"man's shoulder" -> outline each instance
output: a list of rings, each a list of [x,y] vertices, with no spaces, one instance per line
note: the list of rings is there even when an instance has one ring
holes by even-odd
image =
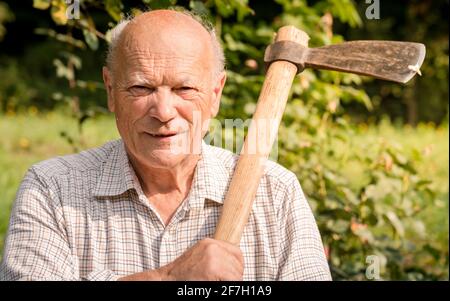
[[[292,185],[296,181],[298,181],[296,175],[285,167],[278,163],[271,160],[267,160],[265,164],[264,174],[263,172],[262,180],[274,185]],[[238,155],[226,149],[214,146],[207,145],[208,150],[215,155],[231,174],[232,174],[239,158]]]
[[[78,153],[55,157],[37,163],[32,166],[31,169],[41,176],[52,177],[65,175],[75,171],[82,172],[88,170],[97,169],[101,167],[111,153],[119,144],[121,140],[113,140],[115,141],[110,141],[98,147],[85,150]]]

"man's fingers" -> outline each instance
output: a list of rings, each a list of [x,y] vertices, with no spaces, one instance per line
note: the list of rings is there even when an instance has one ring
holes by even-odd
[[[221,275],[220,281],[242,281],[242,275],[240,274],[227,271]]]
[[[239,247],[230,243],[224,241],[212,239],[213,238],[208,238],[204,240],[208,243],[211,243],[216,244],[225,249],[225,251],[226,251],[232,254],[238,261],[241,265],[244,265],[244,259],[241,251]]]
[[[225,242],[208,238],[202,240],[188,250],[175,260],[171,265],[172,267],[167,274],[169,278],[181,280],[191,280],[196,279],[201,280],[242,280],[243,277],[244,265],[242,253],[239,247],[233,245]]]
[[[244,261],[242,253],[238,246],[222,241],[221,241],[208,238],[201,241],[199,245],[203,245],[204,250],[207,256],[211,258],[213,265],[209,267],[213,268],[210,272],[217,275],[220,280],[242,280],[243,276],[244,266]]]

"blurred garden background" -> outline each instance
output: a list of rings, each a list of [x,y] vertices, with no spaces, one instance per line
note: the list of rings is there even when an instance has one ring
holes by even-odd
[[[293,25],[307,32],[311,38],[309,47],[314,47],[360,39],[398,40],[420,42],[426,44],[427,54],[420,75],[404,85],[343,73],[307,70],[296,78],[279,133],[278,162],[297,174],[318,222],[334,279],[339,280],[367,280],[366,269],[375,261],[380,265],[380,280],[448,280],[449,207],[448,56],[448,0],[401,1],[325,0],[316,1],[296,0],[254,1],[246,0],[132,0],[69,0],[32,0],[26,1],[0,1],[0,259],[12,204],[19,184],[25,172],[34,163],[52,157],[79,151],[119,137],[112,116],[106,111],[106,94],[102,83],[101,72],[109,39],[109,31],[123,16],[175,5],[192,10],[213,24],[220,36],[226,54],[228,79],[224,92],[219,119],[234,118],[248,119],[252,115],[264,76],[263,52],[281,25]],[[371,5],[379,3],[379,19],[368,19],[366,12],[373,12]],[[77,19],[66,18],[75,15],[79,7],[79,15]]]

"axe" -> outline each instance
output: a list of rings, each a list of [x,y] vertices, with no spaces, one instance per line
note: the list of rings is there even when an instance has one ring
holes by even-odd
[[[315,48],[308,48],[308,34],[292,26],[284,26],[279,29],[276,35],[274,43],[268,46],[265,53],[264,60],[269,65],[256,108],[226,195],[221,215],[213,238],[238,245],[249,216],[258,186],[267,160],[278,130],[288,97],[289,91],[296,74],[302,72],[304,68],[325,69],[359,74],[401,83],[405,83],[419,72],[425,56],[425,46],[419,43],[390,41],[355,41]]]

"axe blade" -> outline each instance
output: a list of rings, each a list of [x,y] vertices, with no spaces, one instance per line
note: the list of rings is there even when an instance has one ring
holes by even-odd
[[[308,49],[304,62],[306,67],[310,67],[316,69],[324,69],[340,71],[365,75],[381,79],[402,83],[408,82],[416,73],[420,73],[419,69],[423,62],[426,50],[424,45],[420,43],[392,41],[353,41],[338,44]]]

